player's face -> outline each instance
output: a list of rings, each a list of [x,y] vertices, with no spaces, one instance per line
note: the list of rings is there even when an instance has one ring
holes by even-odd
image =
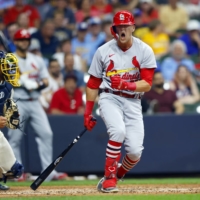
[[[118,35],[119,35],[119,39],[120,43],[123,43],[124,44],[130,41],[132,36],[133,31],[134,33],[135,27],[132,25],[118,25],[120,26],[116,26],[116,30]]]
[[[27,51],[29,47],[30,43],[30,41],[26,39],[22,40],[17,40],[16,39],[15,44],[18,50],[19,49],[21,51]]]

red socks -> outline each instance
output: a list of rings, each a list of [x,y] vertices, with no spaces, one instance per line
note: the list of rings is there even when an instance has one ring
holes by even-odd
[[[118,169],[117,176],[119,178],[121,178],[129,171],[138,163],[140,159],[139,159],[135,161],[131,160],[128,156],[129,155],[125,155],[125,157],[123,159],[121,167]]]

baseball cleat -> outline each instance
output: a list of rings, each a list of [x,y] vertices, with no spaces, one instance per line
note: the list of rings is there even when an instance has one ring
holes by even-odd
[[[103,178],[101,178],[97,185],[97,189],[99,192],[108,193],[114,193],[119,191],[119,189],[117,187],[103,188],[102,183],[103,185],[103,181],[105,180],[104,176]]]
[[[0,184],[0,190],[9,190],[9,187],[5,185]]]

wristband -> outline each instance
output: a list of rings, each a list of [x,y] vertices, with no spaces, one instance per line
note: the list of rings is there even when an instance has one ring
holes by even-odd
[[[136,89],[136,83],[134,82],[126,82],[127,88],[128,90],[135,91]]]
[[[92,113],[92,112],[94,105],[94,101],[87,101],[86,104],[85,110],[84,114],[87,115],[93,114]]]
[[[47,87],[44,83],[43,81],[42,81],[37,84],[39,85],[37,89],[39,91],[40,91]]]

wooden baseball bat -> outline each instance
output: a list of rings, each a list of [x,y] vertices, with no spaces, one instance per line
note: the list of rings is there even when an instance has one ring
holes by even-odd
[[[64,157],[68,152],[78,141],[84,134],[87,130],[85,127],[84,130],[76,137],[62,153],[56,157],[54,161],[45,169],[31,185],[30,187],[32,190],[36,190],[43,182],[56,167],[62,160]],[[93,121],[96,121],[96,119],[94,118],[90,119]]]

